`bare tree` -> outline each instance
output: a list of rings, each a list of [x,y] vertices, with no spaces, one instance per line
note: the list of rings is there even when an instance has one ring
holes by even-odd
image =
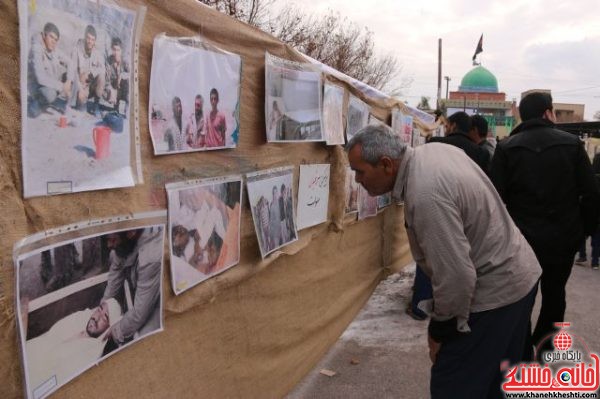
[[[593,119],[596,120],[600,121],[600,110],[599,110],[595,112],[593,116]]]
[[[269,13],[268,11],[274,0],[198,0],[198,1],[230,16],[254,26],[261,28],[269,19]]]
[[[363,28],[334,12],[330,11],[324,15],[317,16],[305,13],[295,6],[287,6],[276,17],[270,20],[267,29],[276,37],[307,55],[335,69],[378,89],[393,95],[399,95],[401,90],[409,87],[412,82],[410,78],[398,79],[402,70],[402,66],[395,57],[389,54],[383,55],[376,54],[373,34],[368,28]]]
[[[301,52],[331,67],[371,86],[392,95],[400,95],[402,90],[408,88],[412,83],[412,77],[401,77],[402,65],[392,54],[376,54],[373,34],[369,29],[363,28],[332,11],[318,16],[304,13],[299,7],[287,6],[275,16],[269,10],[276,0],[198,0],[203,3],[231,16],[269,32],[284,42]]]

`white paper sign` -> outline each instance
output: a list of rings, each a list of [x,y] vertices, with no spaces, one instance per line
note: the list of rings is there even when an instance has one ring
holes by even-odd
[[[319,224],[325,222],[327,218],[330,171],[330,164],[315,164],[313,165],[301,165],[300,168],[298,206],[297,210],[298,214],[298,229],[301,229]]]

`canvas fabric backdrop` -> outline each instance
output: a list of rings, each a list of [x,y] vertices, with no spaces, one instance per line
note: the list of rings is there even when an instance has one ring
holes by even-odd
[[[266,144],[264,106],[264,51],[286,59],[303,61],[303,57],[271,36],[193,1],[118,1],[119,5],[130,8],[147,7],[140,43],[138,80],[140,140],[144,183],[134,187],[23,199],[21,152],[21,118],[19,83],[19,33],[16,1],[9,0],[0,5],[0,160],[0,267],[0,390],[3,398],[21,397],[23,393],[21,363],[15,321],[15,277],[12,253],[14,243],[28,235],[76,222],[127,214],[166,209],[165,183],[195,178],[222,176],[294,164],[296,188],[300,163],[331,163],[329,222],[301,231],[298,241],[261,260],[246,193],[243,197],[240,264],[176,297],[171,290],[168,256],[165,259],[163,292],[165,315],[164,332],[151,336],[102,362],[57,391],[55,398],[80,397],[94,398],[117,397],[215,397],[274,398],[283,396],[313,367],[349,324],[387,272],[400,269],[411,260],[400,206],[390,206],[375,217],[356,223],[355,214],[344,218],[344,179],[346,156],[341,146],[326,147],[324,143]],[[174,36],[200,35],[224,49],[242,56],[242,78],[239,145],[235,149],[154,157],[148,129],[148,90],[154,37],[161,32]],[[350,92],[368,102],[377,118],[389,121],[392,106],[405,107],[391,99],[374,101],[346,83],[332,77],[326,77],[346,88],[345,103]]]

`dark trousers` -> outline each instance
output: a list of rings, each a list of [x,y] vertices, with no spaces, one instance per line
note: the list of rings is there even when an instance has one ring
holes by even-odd
[[[591,237],[591,262],[592,266],[599,266],[600,250],[600,228],[598,228],[595,233]],[[579,250],[579,257],[583,259],[587,259],[586,252],[586,245],[587,239],[585,239],[582,244]]]
[[[413,285],[413,294],[411,302],[411,309],[414,314],[418,316],[425,317],[429,316],[424,311],[418,308],[418,304],[422,301],[426,300],[430,300],[433,298],[431,281],[427,275],[423,271],[417,263],[416,268],[415,277]]]
[[[541,284],[540,282],[542,300],[540,312],[532,337],[533,343],[536,347],[541,344],[547,349],[551,349],[549,336],[556,331],[553,323],[564,321],[564,315],[566,307],[566,292],[565,288],[573,266],[574,252],[566,255],[555,255],[551,256],[538,254],[538,259],[542,268]]]
[[[528,333],[528,324],[537,289],[537,283],[524,298],[512,304],[496,309],[471,314],[469,318],[469,325],[471,332],[442,344],[435,363],[432,367],[430,387],[432,399],[482,399],[503,398],[501,387],[503,380],[503,375],[500,369],[501,363],[507,359],[511,365],[521,362],[522,358],[524,341]]]

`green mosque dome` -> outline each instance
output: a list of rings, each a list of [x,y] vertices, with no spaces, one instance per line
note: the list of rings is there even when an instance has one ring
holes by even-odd
[[[487,92],[498,93],[498,83],[496,77],[487,69],[481,66],[477,66],[467,73],[463,78],[459,87],[459,91],[464,92]]]

